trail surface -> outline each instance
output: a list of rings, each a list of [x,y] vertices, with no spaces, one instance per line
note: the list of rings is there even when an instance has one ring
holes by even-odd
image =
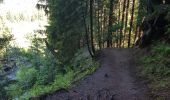
[[[68,91],[62,90],[53,94],[46,96],[45,100],[151,100],[146,95],[146,87],[140,82],[136,76],[134,68],[135,69],[136,68],[132,51],[134,50],[130,49],[114,49],[108,48],[101,51],[99,59],[100,59],[101,67],[95,72],[91,75],[87,76],[88,77],[84,79],[74,86],[69,90]]]

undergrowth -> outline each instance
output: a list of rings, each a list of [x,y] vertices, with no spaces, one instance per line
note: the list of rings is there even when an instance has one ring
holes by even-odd
[[[9,85],[5,87],[5,89],[7,92],[9,99],[20,100],[27,100],[33,97],[38,97],[42,95],[54,92],[61,89],[69,89],[73,83],[78,81],[82,79],[87,75],[90,74],[95,71],[98,66],[98,65],[97,61],[92,60],[92,59],[86,49],[81,49],[75,55],[75,56],[70,63],[63,66],[64,72],[64,73],[60,70],[55,70],[59,68],[60,64],[51,65],[54,63],[50,61],[53,59],[46,56],[44,57],[42,56],[36,57],[31,54],[31,52],[21,51],[20,55],[26,59],[27,62],[31,63],[31,66],[25,66],[25,62],[24,64],[17,64],[20,65],[19,70],[16,75],[16,83],[9,84]],[[56,72],[55,73],[51,75],[52,71]],[[38,65],[40,67],[35,67]],[[53,79],[49,79],[52,77],[53,77]]]
[[[169,91],[170,87],[170,55],[170,44],[164,43],[155,43],[155,44],[151,46],[151,53],[146,56],[142,57],[140,60],[141,64],[143,65],[141,69],[142,69],[141,74],[143,76],[148,79],[149,83],[148,87],[151,89],[151,94],[155,99],[156,100],[165,100],[168,95],[169,95],[167,91]],[[162,95],[161,93],[162,90]]]

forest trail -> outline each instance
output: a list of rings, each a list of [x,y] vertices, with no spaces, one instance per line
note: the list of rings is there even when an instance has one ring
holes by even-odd
[[[114,49],[108,48],[101,51],[99,59],[100,59],[101,67],[95,72],[91,75],[87,76],[87,78],[86,78],[75,85],[70,90],[66,91],[67,90],[62,90],[56,93],[51,94],[42,99],[49,100],[151,100],[146,95],[146,86],[143,85],[138,79],[135,74],[135,66],[133,54],[132,55],[133,50],[131,49]]]

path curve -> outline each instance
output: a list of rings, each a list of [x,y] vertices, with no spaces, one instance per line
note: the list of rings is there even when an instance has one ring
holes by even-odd
[[[146,93],[146,87],[140,82],[138,80],[134,71],[135,67],[135,65],[132,54],[133,50],[131,49],[114,49],[109,48],[102,50],[100,54],[100,59],[101,67],[95,72],[91,75],[87,76],[88,77],[81,81],[71,89],[67,91],[63,90],[60,91],[56,93],[46,96],[45,100],[152,100],[147,97]]]

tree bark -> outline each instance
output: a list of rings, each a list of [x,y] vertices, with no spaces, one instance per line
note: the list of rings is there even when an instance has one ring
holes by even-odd
[[[129,5],[129,1],[131,0],[127,0],[126,13],[125,26],[124,33],[124,37],[123,46],[125,44],[126,36],[127,29],[128,19],[128,15]]]
[[[133,0],[132,9],[131,17],[130,26],[128,40],[128,47],[132,46],[131,45],[131,33],[133,25],[134,13],[135,4],[135,0]]]
[[[120,9],[121,11],[121,5],[119,1],[118,8],[119,8],[118,13],[118,25],[120,25],[120,21],[121,17],[120,19],[121,13]],[[120,34],[120,29],[118,29],[117,32],[117,47],[121,47],[120,46],[119,42],[120,43],[119,39],[120,41],[120,36],[119,32]]]
[[[83,12],[83,19],[85,31],[85,35],[87,44],[88,50],[92,58],[94,57],[94,56],[91,50],[90,45],[89,39],[88,30],[86,22],[86,18],[88,6],[88,3],[86,1],[86,9],[84,14]]]
[[[101,34],[100,21],[100,13],[99,4],[100,4],[98,0],[98,6],[97,11],[98,9],[97,13],[98,11],[97,16],[97,25],[98,35],[98,39],[99,49],[101,49],[102,48],[101,43]]]
[[[126,0],[124,0],[123,5],[122,16],[121,25],[120,38],[120,48],[122,44],[122,42],[123,38],[122,40],[124,26],[124,18],[125,12]]]
[[[91,39],[91,45],[93,54],[95,55],[95,50],[94,43],[93,30],[93,10],[94,0],[90,0],[90,25]]]
[[[109,18],[109,24],[108,29],[107,42],[107,47],[111,47],[112,45],[112,31],[113,17],[113,4],[114,0],[110,0],[110,5]]]
[[[107,17],[106,13],[106,9],[104,7],[104,13],[103,17],[104,15],[103,28],[103,42],[102,40],[103,44],[103,48],[105,48],[105,37],[106,29],[105,31],[106,27],[107,18],[106,15]]]

